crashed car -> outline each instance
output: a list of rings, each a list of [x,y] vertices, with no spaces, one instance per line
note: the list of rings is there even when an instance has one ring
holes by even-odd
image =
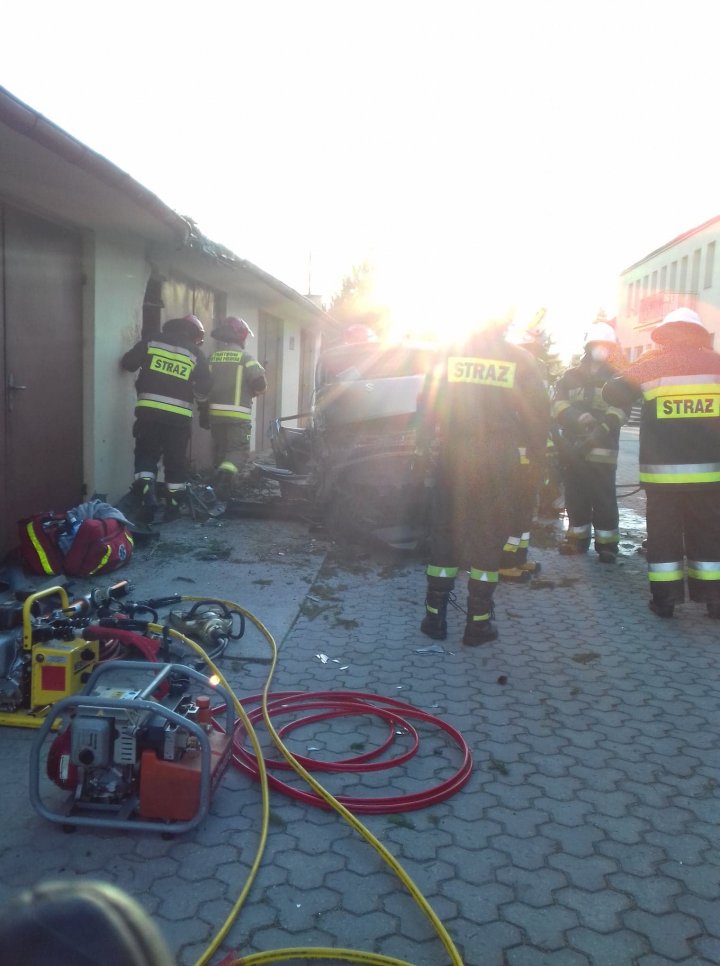
[[[259,475],[278,481],[283,499],[303,503],[336,534],[368,536],[393,547],[412,549],[420,545],[426,532],[428,489],[411,469],[415,447],[418,398],[425,378],[434,361],[434,348],[425,344],[368,342],[343,344],[329,348],[321,354],[316,367],[312,412],[277,419],[270,432],[275,465],[255,463]],[[297,428],[285,425],[306,415],[309,420],[308,428]]]

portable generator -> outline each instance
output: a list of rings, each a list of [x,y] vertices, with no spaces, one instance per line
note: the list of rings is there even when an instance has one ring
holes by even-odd
[[[77,634],[77,628],[71,618],[72,607],[65,589],[55,585],[28,596],[22,604],[20,625],[0,630],[0,725],[34,728],[40,727],[50,707],[56,702],[81,690],[99,661],[100,643],[96,640],[87,640]],[[36,602],[56,594],[60,600],[60,609],[50,616],[41,617],[34,614]]]
[[[193,828],[206,816],[211,799],[230,760],[235,717],[231,696],[221,685],[186,665],[116,660],[96,667],[81,693],[59,700],[49,711],[32,747],[30,769],[30,800],[38,813],[49,820],[67,826],[126,827],[130,822],[134,828],[177,833]],[[70,793],[61,804],[48,803],[47,781],[41,793],[42,771],[54,784]],[[62,721],[59,733],[47,740],[56,720]]]

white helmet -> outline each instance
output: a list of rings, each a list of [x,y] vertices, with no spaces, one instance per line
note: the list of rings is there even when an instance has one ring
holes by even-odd
[[[673,343],[692,343],[708,347],[712,346],[712,336],[702,323],[698,313],[688,307],[679,307],[665,316],[663,320],[653,331],[651,335],[652,341],[659,345],[665,345]]]
[[[608,322],[596,322],[591,325],[585,336],[585,347],[593,343],[607,343],[615,345],[620,344],[614,328]]]

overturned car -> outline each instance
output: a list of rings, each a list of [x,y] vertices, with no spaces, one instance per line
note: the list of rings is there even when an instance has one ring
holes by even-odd
[[[277,481],[285,501],[300,501],[335,534],[367,536],[396,548],[416,549],[425,539],[429,490],[412,469],[417,424],[417,403],[426,375],[433,365],[435,349],[427,345],[415,343],[384,344],[377,342],[339,344],[322,352],[316,368],[312,412],[277,419],[271,431],[272,448],[276,466],[256,462],[255,466],[260,475]],[[307,417],[308,428],[287,427],[286,423]]]

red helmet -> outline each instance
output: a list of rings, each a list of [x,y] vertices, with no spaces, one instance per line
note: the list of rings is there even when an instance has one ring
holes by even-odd
[[[211,332],[212,337],[221,342],[236,343],[243,347],[248,336],[253,337],[254,334],[248,324],[243,319],[231,316],[227,318]]]
[[[199,318],[192,314],[189,314],[181,318],[171,319],[165,322],[162,329],[163,335],[173,338],[181,339],[184,341],[189,341],[199,346],[203,343],[205,335],[205,330],[203,325]]]

